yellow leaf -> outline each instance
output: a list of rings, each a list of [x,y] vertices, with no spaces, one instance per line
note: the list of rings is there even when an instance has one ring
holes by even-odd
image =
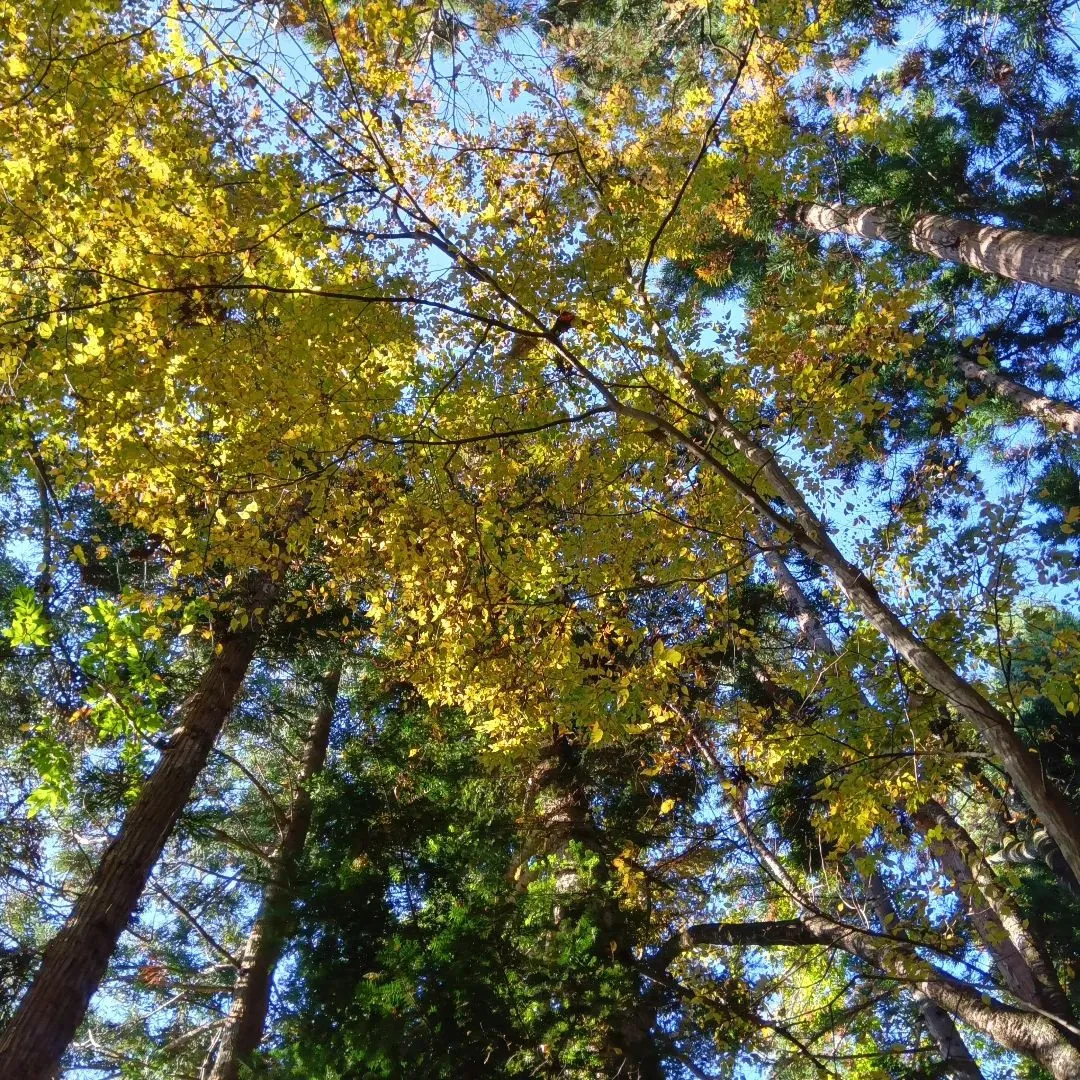
[[[674,808],[676,804],[676,799],[668,798],[661,803],[660,810],[660,815],[665,815],[671,812]]]

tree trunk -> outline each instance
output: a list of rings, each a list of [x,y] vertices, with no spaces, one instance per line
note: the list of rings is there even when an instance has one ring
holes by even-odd
[[[992,865],[1004,864],[1034,866],[1046,866],[1055,875],[1062,886],[1080,897],[1080,881],[1066,863],[1059,847],[1047,833],[1045,829],[1036,829],[1032,836],[1023,839],[1014,837],[1007,839],[1001,849],[987,856],[987,861]]]
[[[1044,773],[1037,755],[1030,753],[1013,730],[1011,722],[903,623],[881,598],[867,576],[843,556],[801,494],[771,453],[728,425],[716,410],[711,417],[750,462],[756,465],[795,515],[796,521],[789,524],[794,542],[804,553],[828,569],[845,597],[931,687],[973,724],[1058,845],[1073,872],[1080,876],[1080,817]],[[760,513],[774,513],[766,500],[755,495],[752,507]]]
[[[1080,1051],[1061,1038],[1060,1029],[1048,1018],[996,1002],[976,988],[924,961],[907,942],[886,940],[876,934],[812,913],[804,913],[799,919],[739,924],[705,924],[688,927],[664,943],[653,958],[652,967],[661,974],[679,953],[702,945],[780,947],[819,945],[838,948],[871,964],[891,979],[907,985],[1004,1048],[1027,1056],[1040,1063],[1055,1080],[1076,1080],[1080,1075]]]
[[[948,1012],[917,988],[912,988],[912,995],[929,1033],[938,1047],[944,1067],[955,1080],[985,1080]],[[806,915],[815,915],[815,908],[773,853],[754,832],[746,811],[745,794],[740,790],[729,799],[737,827],[764,868]],[[867,892],[886,934],[900,936],[895,909],[880,877],[875,872],[867,883]],[[830,653],[834,651],[832,643],[785,565],[780,559],[780,565],[803,601],[797,607],[806,613],[809,622],[804,631],[822,635],[828,643]],[[719,765],[710,748],[694,735],[694,741],[714,771],[719,772]]]
[[[927,800],[913,816],[923,835],[935,834],[929,841],[930,850],[957,887],[969,910],[973,924],[993,956],[1007,988],[1020,999],[1069,1022],[1073,1020],[1072,1011],[1047,952],[1024,920],[970,836],[945,808],[933,800]]]
[[[556,926],[579,916],[583,902],[588,900],[570,848],[575,842],[600,857],[595,873],[602,878],[610,873],[610,852],[606,850],[601,832],[594,819],[586,786],[581,749],[570,736],[558,734],[529,780],[526,810],[535,816],[535,833],[519,866],[536,854],[557,858],[554,885],[555,907],[553,914]],[[637,995],[613,1008],[601,1036],[600,1050],[605,1076],[618,1077],[622,1080],[662,1080],[664,1073],[654,1034],[657,1021],[657,1003],[651,987],[639,987]],[[600,968],[616,965],[638,976],[639,965],[632,951],[629,932],[617,897],[610,895],[603,899],[594,914],[596,931],[591,950]]]
[[[1056,399],[1039,394],[999,373],[993,372],[971,359],[957,357],[954,362],[959,371],[968,379],[979,383],[1015,405],[1021,413],[1033,417],[1042,423],[1061,428],[1075,435],[1080,435],[1080,410]]]
[[[1015,281],[1030,283],[1080,296],[1080,239],[991,226],[939,214],[918,215],[908,227],[902,224],[884,207],[849,207],[838,204],[803,203],[796,208],[795,217],[804,226],[821,233],[836,232],[861,239],[899,243],[943,261],[965,264],[977,270]]]
[[[919,989],[913,989],[912,994],[927,1029],[939,1050],[945,1072],[956,1080],[985,1080],[982,1073],[967,1047],[951,1015]],[[867,896],[876,914],[884,934],[897,937],[902,936],[896,911],[883,880],[875,870],[866,881]]]
[[[1020,999],[1070,1023],[1074,1016],[1047,953],[1025,924],[1021,916],[966,831],[937,803],[929,799],[914,817],[925,834],[935,827],[946,835],[931,846],[969,907],[976,930],[995,958],[1007,987]],[[802,632],[818,652],[835,656],[836,649],[805,593],[760,526],[750,532],[760,547],[785,599],[798,620]],[[887,914],[896,915],[880,880],[875,874],[867,888],[883,922]],[[952,1040],[946,1026],[936,1017],[926,1017],[927,1025],[945,1054],[940,1034],[948,1044]],[[857,692],[864,708],[870,705],[861,690]],[[1063,1031],[1061,1036],[1075,1042],[1074,1038]]]
[[[295,794],[257,916],[247,939],[231,1008],[218,1044],[209,1080],[237,1080],[241,1065],[257,1050],[262,1038],[269,1006],[273,975],[289,931],[293,887],[298,861],[303,851],[310,826],[312,809],[309,785],[322,769],[326,758],[341,673],[341,663],[336,661],[323,676],[320,702],[308,734]]]
[[[1060,848],[1073,873],[1080,877],[1080,816],[1045,775],[1037,756],[1030,753],[1014,732],[1011,722],[910,629],[882,599],[864,573],[844,557],[822,523],[771,451],[730,423],[707,389],[694,377],[644,298],[645,310],[663,356],[689,387],[715,429],[714,435],[730,443],[770,486],[795,520],[777,511],[773,501],[739,476],[710,446],[684,432],[661,415],[622,402],[608,385],[560,344],[560,354],[601,393],[608,407],[620,416],[655,426],[656,430],[679,440],[702,466],[712,470],[746,501],[754,515],[785,530],[803,553],[827,569],[845,597],[919,675],[972,723]]]
[[[83,1017],[119,939],[134,912],[150,874],[186,802],[236,698],[261,636],[256,610],[270,608],[278,590],[269,578],[261,575],[253,581],[246,604],[250,617],[246,628],[219,636],[220,650],[213,656],[196,690],[179,706],[178,726],[121,825],[119,835],[109,844],[85,891],[81,894],[64,926],[46,947],[39,971],[0,1039],[0,1076],[14,1080],[51,1080]]]

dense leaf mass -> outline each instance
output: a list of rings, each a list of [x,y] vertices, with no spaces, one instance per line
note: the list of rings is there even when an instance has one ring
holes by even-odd
[[[1051,1078],[1080,1077],[1080,209],[1080,20],[1072,0],[665,0],[423,4],[386,0],[0,0],[0,1038],[0,1076],[32,1080],[404,1080],[433,1078]]]

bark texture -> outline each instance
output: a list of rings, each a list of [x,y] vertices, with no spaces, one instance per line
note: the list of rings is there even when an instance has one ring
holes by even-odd
[[[995,959],[1004,983],[1019,999],[1072,1023],[1073,1014],[1046,949],[1033,930],[1028,926],[971,837],[943,806],[929,799],[914,815],[915,822],[924,835],[930,835],[930,849],[948,876],[954,881],[968,909],[973,925]]]
[[[862,239],[900,243],[941,260],[958,263],[1011,280],[1033,284],[1080,296],[1080,239],[986,225],[941,214],[921,214],[908,225],[901,224],[885,207],[806,203],[796,209],[796,218],[802,224],[820,233],[837,232]]]
[[[277,591],[269,577],[260,577],[251,584],[246,605],[252,616],[246,628],[219,636],[220,651],[212,659],[195,691],[179,706],[177,728],[124,820],[117,836],[106,849],[87,888],[78,899],[66,923],[46,947],[38,973],[0,1039],[0,1077],[22,1080],[51,1080],[84,1017],[117,942],[133,914],[151,872],[181,812],[234,703],[261,636],[255,609],[269,609]]]
[[[1044,829],[1036,829],[1032,836],[1025,838],[1013,838],[1008,840],[1000,850],[987,856],[987,861],[993,865],[1005,864],[1034,866],[1045,865],[1053,872],[1063,886],[1080,897],[1080,879],[1071,871],[1062,854],[1059,847]]]
[[[973,360],[959,357],[954,360],[958,370],[968,379],[978,383],[1015,405],[1021,413],[1032,417],[1047,425],[1061,428],[1074,435],[1080,435],[1080,410],[1059,400],[1037,393],[999,373],[991,371]]]
[[[307,737],[295,794],[287,816],[278,849],[273,858],[270,879],[266,886],[258,914],[246,942],[232,1005],[218,1044],[208,1080],[237,1080],[241,1066],[257,1049],[261,1041],[269,1008],[273,976],[289,931],[292,907],[292,893],[298,861],[303,851],[310,827],[312,809],[309,785],[325,764],[341,673],[339,662],[326,671],[322,681],[321,700]]]

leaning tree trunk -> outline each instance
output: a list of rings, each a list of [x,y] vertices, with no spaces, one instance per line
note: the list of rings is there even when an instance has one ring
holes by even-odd
[[[241,1066],[257,1049],[262,1039],[269,1006],[273,975],[289,931],[293,887],[298,861],[303,851],[310,826],[312,806],[309,785],[325,764],[341,673],[341,664],[337,661],[323,676],[320,702],[308,734],[295,794],[258,913],[245,945],[231,1008],[218,1044],[209,1080],[237,1080]]]
[[[85,891],[80,895],[66,923],[46,947],[40,969],[0,1039],[0,1077],[22,1080],[53,1080],[63,1055],[81,1023],[117,943],[134,912],[150,874],[186,802],[238,694],[260,638],[260,613],[271,606],[278,590],[268,576],[256,577],[245,600],[250,619],[244,628],[220,635],[217,650],[195,691],[178,707],[178,726],[121,825],[120,832],[105,851]]]
[[[705,924],[687,927],[665,942],[655,954],[650,964],[657,973],[663,973],[678,954],[704,945],[723,946],[792,947],[819,945],[839,949],[868,963],[896,982],[910,986],[1002,1047],[1030,1057],[1043,1066],[1055,1080],[1075,1080],[1080,1074],[1080,1051],[1061,1038],[1058,1026],[1042,1015],[1008,1006],[989,998],[984,992],[924,960],[909,942],[888,939],[866,930],[840,923],[824,915],[806,912],[796,919],[749,923]]]
[[[559,345],[562,356],[598,390],[616,414],[652,425],[657,432],[677,438],[702,465],[718,474],[760,518],[784,529],[802,552],[828,570],[845,598],[920,676],[974,726],[1055,841],[1073,872],[1080,878],[1080,817],[1016,734],[1010,720],[903,622],[881,597],[865,573],[842,554],[823,523],[772,452],[732,424],[704,386],[695,378],[648,305],[649,325],[656,335],[663,356],[690,388],[720,438],[731,444],[768,484],[792,517],[777,511],[774,502],[745,480],[709,447],[659,415],[622,402],[606,383],[586,368],[575,355]]]
[[[931,852],[957,887],[967,906],[974,926],[994,958],[1006,986],[1019,998],[1069,1023],[1073,1021],[1073,1012],[1045,947],[1012,901],[971,837],[943,806],[930,798],[914,814],[915,823],[928,839]]]
[[[954,361],[959,372],[967,379],[980,384],[1017,407],[1020,412],[1051,426],[1059,427],[1075,435],[1080,435],[1080,409],[1059,400],[1038,393],[997,372],[992,371],[971,359],[957,356]]]
[[[900,243],[941,260],[964,264],[978,270],[1012,280],[1034,284],[1080,296],[1080,239],[986,225],[941,214],[925,214],[915,217],[910,224],[902,224],[888,209],[878,206],[847,206],[836,204],[802,203],[795,208],[795,217],[802,225],[821,233],[835,232],[862,239]]]
[[[945,835],[931,843],[932,849],[970,908],[975,928],[994,957],[1007,987],[1020,999],[1070,1023],[1074,1016],[1047,952],[1031,931],[965,830],[937,803],[929,799],[914,816],[924,834],[936,829]],[[836,648],[805,593],[761,527],[751,530],[784,598],[797,619],[804,638],[822,655],[836,655]],[[923,996],[919,999],[928,1027],[944,1054],[952,1036],[936,1016],[928,1016],[923,1007],[939,1008]],[[877,875],[868,884],[868,891],[882,921],[890,913],[891,901]],[[864,693],[857,691],[861,707],[871,707]],[[1062,1038],[1074,1043],[1072,1036],[1063,1030]]]

